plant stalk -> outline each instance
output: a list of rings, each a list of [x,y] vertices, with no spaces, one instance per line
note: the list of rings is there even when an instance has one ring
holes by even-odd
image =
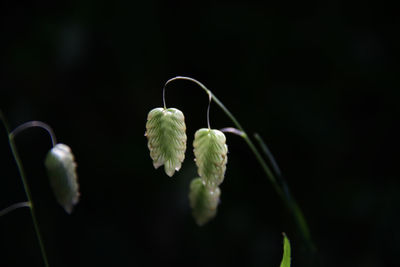
[[[198,85],[210,95],[212,99],[222,110],[231,120],[238,130],[243,133],[239,135],[245,140],[245,141],[261,166],[264,172],[274,188],[277,193],[282,199],[288,208],[294,218],[297,225],[301,233],[303,238],[311,250],[314,248],[306,221],[298,205],[291,195],[287,185],[285,182],[281,182],[281,186],[279,185],[276,177],[269,167],[252,141],[246,132],[238,121],[234,116],[216,96],[205,86],[200,82],[192,78],[183,76],[177,76],[170,79],[165,83],[163,91],[163,96],[165,100],[165,88],[167,84],[175,80],[186,80],[194,82]]]
[[[14,139],[14,135],[10,131],[8,124],[3,114],[0,109],[0,117],[6,129],[8,135],[9,143],[15,162],[16,162],[21,179],[25,192],[28,201],[32,219],[35,231],[38,241],[44,263],[46,267],[49,267],[47,256],[44,245],[43,239],[40,232],[33,202],[27,179],[25,173],[23,166],[22,161],[18,153]]]
[[[311,241],[311,237],[307,223],[303,214],[300,208],[297,203],[292,197],[290,190],[286,181],[282,175],[281,171],[272,154],[264,141],[257,132],[254,136],[259,143],[259,145],[264,153],[270,161],[277,176],[279,180],[281,187],[289,200],[287,203],[289,208],[294,216],[296,223],[300,230],[303,234],[303,238],[307,244],[311,252],[315,252],[315,247]]]
[[[21,202],[13,204],[10,206],[0,211],[0,217],[5,215],[17,209],[25,207],[30,207],[30,203],[26,201],[25,202]]]

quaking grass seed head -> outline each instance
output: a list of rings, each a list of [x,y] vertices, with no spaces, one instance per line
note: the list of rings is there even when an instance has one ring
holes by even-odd
[[[190,188],[189,199],[192,210],[192,214],[196,222],[200,227],[212,219],[216,214],[220,196],[221,193],[219,187],[211,189],[205,186],[204,182],[202,178],[197,178],[191,181]]]
[[[226,138],[223,132],[219,131],[219,130],[203,128],[198,130],[195,134],[195,138],[193,144],[196,164],[198,168],[198,173],[203,180],[205,181],[205,185],[211,188],[214,188],[218,186],[223,182],[226,169],[227,159],[227,153],[228,151],[226,143]]]
[[[76,163],[73,155],[69,146],[59,143],[50,150],[47,154],[45,161],[45,166],[47,170],[51,186],[58,202],[64,208],[66,212],[70,214],[72,211],[74,206],[78,203],[80,194],[79,191],[79,186],[77,178],[76,167]]]
[[[148,147],[150,151],[150,155],[153,161],[153,165],[156,169],[163,165],[167,175],[171,177],[174,173],[180,169],[185,156],[187,138],[186,133],[186,127],[183,113],[179,110],[175,108],[155,108],[149,112],[147,119],[145,136],[148,138]]]

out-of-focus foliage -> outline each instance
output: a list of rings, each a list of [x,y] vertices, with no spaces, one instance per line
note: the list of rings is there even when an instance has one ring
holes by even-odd
[[[283,234],[284,238],[283,241],[283,255],[280,267],[290,267],[291,265],[291,249],[290,242],[286,235],[287,234]]]

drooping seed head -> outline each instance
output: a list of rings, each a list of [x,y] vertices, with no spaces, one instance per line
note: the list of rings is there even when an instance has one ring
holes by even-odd
[[[73,206],[77,204],[79,200],[80,193],[79,192],[79,185],[77,179],[76,167],[76,163],[74,160],[74,156],[71,151],[70,147],[64,144],[59,143],[50,150],[47,154],[45,161],[45,166],[47,170],[51,186],[58,202],[64,208],[66,212],[70,214],[73,210]]]
[[[180,110],[173,108],[166,109],[162,108],[155,108],[149,112],[146,125],[146,131],[145,135],[148,140],[148,147],[150,151],[150,155],[153,161],[153,164],[156,169],[163,165],[166,173],[169,177],[173,176],[174,172],[179,170],[185,157],[186,145],[187,137],[185,131],[186,131],[186,127],[183,114]]]
[[[204,182],[202,178],[197,178],[191,181],[190,188],[189,199],[192,210],[192,214],[196,222],[200,227],[209,221],[216,215],[217,211],[217,207],[219,202],[220,194],[221,193],[219,187],[212,189],[208,188],[210,187],[205,186]]]
[[[226,143],[226,138],[223,132],[216,130],[208,129],[204,128],[198,130],[195,134],[195,138],[193,144],[196,164],[198,168],[198,173],[205,182],[207,187],[214,188],[221,184],[223,181],[226,169],[227,159],[227,153],[228,151]]]

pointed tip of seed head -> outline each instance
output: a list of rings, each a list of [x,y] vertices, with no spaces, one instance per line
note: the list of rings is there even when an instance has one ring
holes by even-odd
[[[170,161],[166,161],[164,164],[164,168],[166,173],[169,177],[172,177],[174,174],[176,169],[174,163]],[[177,168],[179,169],[178,166]]]
[[[166,171],[166,174],[170,177],[172,177],[174,175],[175,171]]]

